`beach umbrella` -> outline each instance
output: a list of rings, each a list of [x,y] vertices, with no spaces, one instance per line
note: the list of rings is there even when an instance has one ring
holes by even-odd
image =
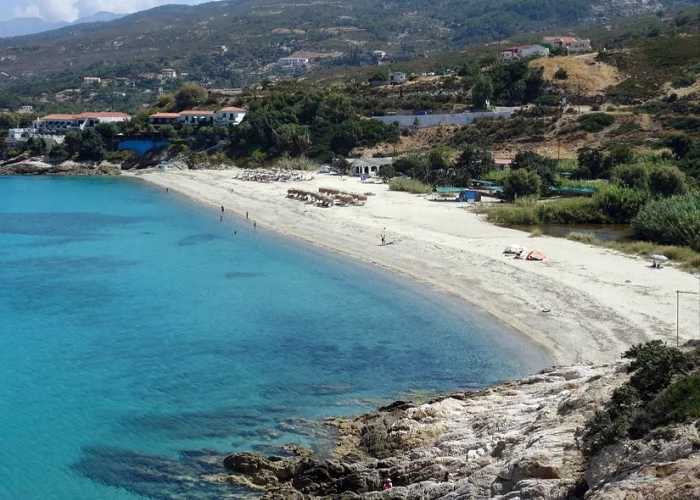
[[[661,262],[666,261],[669,259],[665,256],[661,254],[652,254],[650,257],[652,260]]]

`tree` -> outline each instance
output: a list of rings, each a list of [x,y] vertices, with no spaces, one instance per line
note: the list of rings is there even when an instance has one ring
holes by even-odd
[[[481,178],[494,168],[494,162],[491,153],[487,148],[473,145],[469,145],[460,155],[455,162],[455,168],[460,171],[461,177],[469,180]]]
[[[504,179],[503,186],[504,197],[509,201],[513,201],[517,198],[527,196],[539,196],[542,186],[542,182],[539,175],[534,171],[522,170],[511,171]]]
[[[397,173],[392,165],[380,165],[378,172],[379,177],[385,182],[387,182],[392,178],[396,177]]]
[[[576,172],[576,177],[580,179],[605,179],[609,178],[611,167],[612,167],[610,159],[599,149],[586,146],[578,150],[577,157],[578,168]]]
[[[208,96],[208,91],[196,83],[185,83],[175,94],[175,104],[177,109],[182,110],[190,109],[205,102]]]
[[[692,139],[686,135],[682,134],[675,134],[666,140],[666,144],[671,150],[675,157],[679,159],[685,158],[693,149],[694,144]]]
[[[484,109],[486,106],[486,101],[491,99],[493,97],[494,89],[493,83],[490,77],[486,76],[481,76],[472,89],[472,102],[474,107],[478,109]]]
[[[540,180],[543,194],[547,193],[549,187],[554,186],[557,172],[557,164],[556,160],[551,159],[534,152],[528,151],[517,153],[511,166],[512,171],[523,169],[529,171],[537,173]]]
[[[94,161],[100,161],[104,158],[105,150],[104,143],[101,135],[95,129],[85,129],[81,136],[81,143],[79,152],[82,159]]]
[[[685,193],[687,189],[686,184],[686,176],[676,165],[663,165],[652,171],[649,179],[649,183],[652,193],[666,197]]]
[[[644,165],[636,164],[631,165],[621,165],[614,168],[611,173],[611,177],[618,186],[628,188],[647,190],[649,187],[649,173],[647,169]]]
[[[82,142],[81,135],[75,131],[71,131],[66,134],[64,141],[65,146],[68,153],[71,156],[80,152]]]

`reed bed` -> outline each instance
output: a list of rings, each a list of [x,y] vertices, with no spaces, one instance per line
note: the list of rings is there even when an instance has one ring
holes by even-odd
[[[394,178],[389,181],[389,191],[395,191],[408,192],[414,194],[430,194],[433,190],[432,186],[419,181],[415,179],[398,178]]]

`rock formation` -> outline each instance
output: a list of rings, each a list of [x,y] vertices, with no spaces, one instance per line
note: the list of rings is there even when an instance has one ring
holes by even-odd
[[[596,367],[584,366],[551,369],[518,381],[472,393],[458,393],[421,405],[399,402],[353,420],[329,420],[341,433],[334,460],[322,460],[306,457],[280,458],[237,452],[226,457],[224,467],[231,472],[218,474],[216,480],[248,485],[264,490],[266,499],[347,498],[425,500],[443,498],[557,499],[578,498],[596,499],[623,498],[685,499],[700,498],[700,442],[697,426],[691,423],[675,426],[673,430],[654,433],[641,441],[628,441],[606,447],[587,462],[578,445],[578,435],[587,417],[610,399],[611,392],[627,379],[623,364]],[[389,493],[381,491],[385,478],[391,478],[394,486]]]

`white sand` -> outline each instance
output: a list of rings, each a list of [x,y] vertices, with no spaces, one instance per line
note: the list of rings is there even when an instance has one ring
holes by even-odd
[[[244,218],[247,210],[260,229],[271,229],[408,275],[466,300],[510,325],[547,350],[557,363],[605,362],[617,359],[630,345],[652,339],[661,339],[676,345],[676,289],[700,292],[700,277],[669,267],[660,270],[651,269],[649,262],[605,249],[553,237],[530,238],[527,233],[493,226],[458,203],[430,201],[427,197],[389,191],[386,185],[361,184],[356,178],[317,175],[314,181],[297,183],[261,183],[234,180],[235,171],[171,171],[139,173],[141,179],[184,194],[201,202],[219,206]],[[358,192],[374,192],[364,207],[340,207],[322,208],[285,197],[287,189],[294,187],[314,191],[323,186]],[[700,295],[681,295],[680,341],[700,338]],[[503,247],[513,243],[540,249],[550,257],[547,263],[516,260],[502,256]],[[382,232],[395,245],[379,246]]]

